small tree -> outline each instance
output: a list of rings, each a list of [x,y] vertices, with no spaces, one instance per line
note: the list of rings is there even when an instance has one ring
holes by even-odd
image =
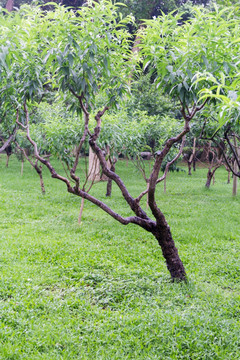
[[[27,138],[34,148],[35,157],[48,168],[53,178],[65,182],[68,192],[88,200],[103,210],[123,225],[136,224],[152,234],[159,243],[169,271],[173,280],[186,280],[186,273],[173,239],[169,226],[163,213],[156,203],[156,188],[159,181],[159,174],[162,164],[174,145],[182,141],[190,129],[190,121],[207,103],[208,97],[202,101],[198,96],[201,83],[195,84],[196,74],[202,64],[213,66],[216,70],[214,74],[219,75],[226,58],[215,54],[219,47],[216,40],[221,39],[221,48],[224,52],[234,23],[226,21],[222,15],[197,12],[197,18],[181,27],[177,24],[181,17],[169,15],[146,23],[148,27],[143,35],[143,53],[146,57],[145,66],[150,62],[154,65],[159,84],[165,84],[165,90],[175,96],[183,117],[181,130],[174,136],[170,136],[155,153],[154,163],[149,179],[149,187],[135,198],[131,195],[120,176],[109,168],[103,151],[99,145],[99,140],[104,116],[128,90],[130,75],[133,71],[132,55],[129,46],[129,36],[124,26],[130,19],[119,21],[116,6],[109,2],[102,0],[75,13],[56,7],[55,12],[48,12],[46,15],[39,10],[33,12],[25,10],[25,18],[21,25],[17,38],[13,38],[6,56],[8,85],[15,97],[14,101],[22,115],[17,124],[26,130]],[[37,143],[31,136],[31,122],[28,106],[46,90],[47,82],[62,93],[65,101],[74,109],[83,113],[84,129],[76,151],[74,163],[70,170],[71,181],[57,172],[50,160],[41,156]],[[99,159],[103,173],[118,186],[133,215],[128,217],[123,217],[103,202],[88,193],[84,188],[85,181],[78,176],[77,169],[81,150],[87,139],[92,149]],[[103,108],[95,113],[96,126],[92,130],[89,124],[93,114],[96,97],[101,92],[106,100]],[[151,216],[146,213],[140,202],[147,193]],[[233,32],[235,36],[239,36],[235,27]],[[221,25],[221,35],[217,31]],[[20,53],[26,54],[25,59]]]

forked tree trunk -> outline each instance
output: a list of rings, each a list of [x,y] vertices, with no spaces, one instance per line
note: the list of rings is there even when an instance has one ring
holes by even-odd
[[[214,168],[212,167],[209,168],[207,175],[207,180],[205,185],[208,189],[209,188],[211,183],[212,179],[215,180],[215,173],[218,168],[222,165],[222,164],[221,160]]]
[[[207,174],[207,180],[205,185],[208,189],[210,186],[213,175],[213,173],[209,170]]]

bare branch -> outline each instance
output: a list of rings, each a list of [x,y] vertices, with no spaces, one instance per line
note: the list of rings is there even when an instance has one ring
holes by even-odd
[[[26,103],[24,103],[24,110],[26,118],[26,124],[27,138],[29,142],[33,145],[34,149],[34,156],[42,163],[48,168],[53,178],[56,178],[63,182],[67,185],[68,190],[71,189],[71,185],[69,180],[66,178],[58,174],[55,169],[51,164],[49,160],[45,159],[45,158],[40,156],[36,142],[34,141],[33,140],[30,135],[29,120],[29,115]]]
[[[240,160],[237,153],[235,148],[231,142],[228,136],[228,135],[226,131],[224,135],[226,139],[233,154],[239,168],[240,170]],[[239,177],[239,172],[238,175],[236,173],[232,171],[234,174],[234,175]]]
[[[15,127],[14,131],[4,143],[2,146],[1,148],[0,146],[0,153],[2,153],[10,144],[13,140],[15,136],[16,132],[16,128]]]
[[[166,177],[169,170],[169,168],[172,164],[178,160],[181,155],[185,144],[186,136],[184,135],[182,139],[182,141],[178,154],[169,162],[167,164],[165,168],[165,170],[163,176],[157,180],[156,184],[157,184],[163,181]]]
[[[96,139],[97,140],[100,133],[101,127],[101,118],[108,109],[108,107],[104,107],[103,111],[99,111],[95,117],[95,118],[97,122],[97,126],[95,127],[93,135],[89,138],[89,143],[93,150],[96,154],[100,162],[101,167],[104,174],[115,182],[121,191],[124,198],[127,202],[134,213],[138,216],[144,219],[148,219],[147,215],[142,209],[132,196],[131,196],[122,180],[121,179],[117,174],[109,169],[107,165],[107,162],[103,153],[103,152],[96,143]]]
[[[149,183],[148,200],[149,205],[153,214],[155,218],[161,218],[162,214],[157,206],[155,199],[156,184],[158,179],[158,177],[162,163],[163,160],[170,150],[173,144],[177,142],[183,138],[185,134],[189,132],[190,131],[189,122],[188,120],[185,120],[184,130],[175,137],[168,139],[162,151],[158,151],[156,154],[156,158],[154,166],[151,174]]]
[[[120,215],[114,211],[104,203],[101,201],[95,198],[86,192],[83,191],[79,189],[79,192],[77,193],[74,191],[68,191],[88,200],[99,207],[100,208],[111,216],[116,220],[122,224],[127,225],[131,223],[136,224],[148,231],[152,231],[155,228],[156,224],[155,222],[148,218],[146,219],[141,219],[143,218],[137,216],[133,216],[125,218]]]

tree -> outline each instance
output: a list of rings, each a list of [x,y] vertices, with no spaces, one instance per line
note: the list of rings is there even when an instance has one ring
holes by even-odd
[[[169,271],[173,280],[186,280],[186,273],[176,247],[167,221],[156,200],[156,187],[160,180],[159,173],[164,160],[170,153],[173,146],[182,142],[185,136],[190,130],[190,120],[211,101],[211,97],[201,100],[198,95],[201,85],[206,87],[207,81],[195,83],[196,75],[200,68],[209,64],[215,68],[215,75],[219,75],[224,65],[224,60],[232,55],[216,56],[216,39],[219,39],[219,34],[216,30],[220,24],[223,28],[221,32],[221,49],[225,50],[234,22],[224,21],[221,15],[198,11],[195,19],[181,27],[177,24],[181,16],[166,15],[158,19],[146,21],[147,28],[142,36],[143,57],[145,56],[145,68],[150,63],[154,66],[158,84],[165,84],[164,90],[172,95],[180,106],[182,115],[181,130],[174,136],[168,137],[155,154],[154,164],[150,175],[148,188],[135,198],[131,195],[120,176],[109,168],[103,151],[99,145],[99,141],[104,117],[110,108],[116,108],[120,98],[124,98],[129,88],[129,77],[133,72],[135,65],[129,46],[129,36],[125,26],[131,19],[119,20],[117,7],[110,2],[102,0],[76,12],[69,11],[57,6],[55,11],[45,14],[38,8],[33,12],[26,7],[23,11],[23,20],[16,16],[19,31],[16,35],[14,17],[10,17],[7,37],[11,36],[11,40],[2,58],[2,70],[5,75],[1,84],[1,93],[5,102],[14,106],[20,115],[18,126],[25,129],[27,138],[34,148],[35,158],[48,168],[52,177],[65,183],[68,192],[92,202],[123,225],[136,224],[152,234],[159,243]],[[37,142],[31,135],[31,118],[29,110],[36,100],[43,101],[43,95],[50,85],[59,93],[70,108],[83,114],[84,129],[76,151],[74,163],[70,170],[71,181],[66,177],[58,173],[49,160],[40,155]],[[83,186],[85,182],[78,176],[77,171],[81,149],[87,140],[90,146],[97,156],[104,174],[116,184],[133,215],[123,217],[103,202],[86,192]],[[140,202],[147,193],[151,216],[147,214]],[[100,93],[105,100],[105,105],[96,111],[96,98]],[[91,120],[94,116],[96,126],[91,128]],[[4,28],[0,33],[6,33],[6,22]],[[238,36],[236,26],[233,35]]]

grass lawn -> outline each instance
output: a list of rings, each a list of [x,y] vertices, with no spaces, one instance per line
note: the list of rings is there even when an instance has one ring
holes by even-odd
[[[124,226],[116,222],[92,204],[86,202],[81,227],[77,222],[81,199],[67,193],[64,185],[50,178],[48,172],[44,172],[46,195],[42,197],[37,174],[25,163],[23,176],[20,175],[20,165],[12,155],[8,169],[5,168],[5,155],[0,155],[0,355],[2,360],[35,359],[53,360],[92,359],[103,360],[126,359],[144,359],[235,360],[240,359],[240,192],[236,198],[231,197],[232,185],[227,185],[227,173],[223,168],[217,171],[215,185],[208,190],[204,187],[207,169],[198,169],[190,178],[185,171],[170,174],[167,183],[167,194],[163,193],[162,184],[159,185],[159,203],[171,227],[174,238],[189,278],[189,284],[172,284],[159,247],[152,235],[133,225]],[[134,168],[122,161],[116,165],[135,197],[143,187],[143,182]],[[125,216],[130,215],[129,209],[124,203],[117,188],[113,186],[114,197],[105,201]],[[104,199],[107,183],[100,183],[90,192]]]

